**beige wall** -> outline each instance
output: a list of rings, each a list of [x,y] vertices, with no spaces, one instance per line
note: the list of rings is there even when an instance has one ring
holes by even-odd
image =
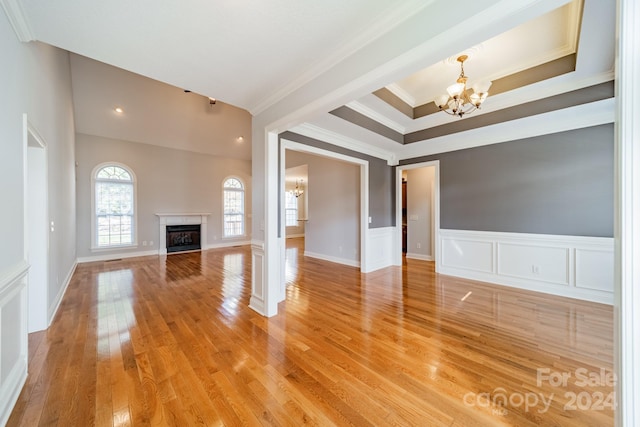
[[[360,262],[360,166],[315,155],[287,150],[286,155],[286,163],[288,167],[308,164],[307,202],[308,210],[308,219],[305,232],[305,253],[311,253],[329,259],[336,259],[352,262]]]
[[[210,212],[207,227],[207,244],[211,245],[250,240],[251,186],[251,161],[227,159],[210,155],[88,135],[78,134],[76,139],[77,173],[77,238],[78,258],[105,255],[103,251],[97,253],[91,251],[91,173],[98,164],[110,161],[122,163],[131,168],[136,175],[137,197],[138,247],[114,252],[138,252],[158,249],[159,223],[156,213]],[[239,177],[245,185],[245,237],[227,240],[222,238],[222,185],[225,178],[231,176]],[[153,245],[143,246],[143,241],[154,241]]]

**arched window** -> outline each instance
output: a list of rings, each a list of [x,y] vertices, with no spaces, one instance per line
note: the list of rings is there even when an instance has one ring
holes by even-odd
[[[227,178],[223,184],[223,229],[224,237],[244,236],[244,185],[238,178]]]
[[[135,177],[131,170],[122,164],[101,164],[94,169],[93,179],[93,244],[94,248],[104,248],[124,246],[131,246],[136,244],[135,232],[136,228],[135,219]]]

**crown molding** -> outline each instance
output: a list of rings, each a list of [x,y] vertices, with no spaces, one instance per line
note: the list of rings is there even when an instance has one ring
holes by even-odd
[[[359,113],[375,121],[404,135],[406,133],[406,128],[398,123],[392,120],[388,117],[365,105],[358,101],[353,101],[346,104],[346,106]]]
[[[416,14],[434,1],[410,0],[402,5],[390,9],[387,14],[377,21],[365,31],[340,47],[331,55],[315,64],[304,72],[300,76],[247,109],[253,116],[257,116],[279,101],[326,72],[373,41],[391,30]]]
[[[414,96],[413,96],[408,92],[402,88],[399,84],[395,83],[391,83],[385,87],[404,102],[413,108],[417,107],[417,102]]]
[[[24,42],[28,42],[36,40],[36,38],[29,24],[29,21],[19,0],[0,0],[2,6],[10,23],[14,30],[19,41]]]
[[[385,160],[390,166],[397,165],[397,159],[395,153],[369,145],[360,141],[320,127],[308,123],[304,123],[289,130],[290,131],[304,136],[316,139],[335,145],[361,153]]]

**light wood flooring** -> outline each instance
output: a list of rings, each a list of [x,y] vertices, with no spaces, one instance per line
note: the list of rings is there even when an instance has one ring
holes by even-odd
[[[267,319],[249,309],[251,259],[249,246],[190,253],[78,265],[54,322],[47,331],[29,335],[29,377],[10,419],[8,426],[244,425],[465,426],[613,426],[610,377],[613,351],[613,311],[611,307],[436,275],[431,262],[407,260],[405,265],[363,275],[355,268],[302,257],[303,239],[289,239],[286,260],[287,294],[277,316]]]

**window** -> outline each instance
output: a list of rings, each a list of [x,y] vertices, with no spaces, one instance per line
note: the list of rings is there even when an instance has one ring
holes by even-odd
[[[134,245],[136,241],[134,232],[135,228],[135,182],[133,173],[122,165],[109,164],[98,166],[93,176],[94,183],[93,188],[94,195],[93,246],[97,248],[104,248]]]
[[[224,237],[234,237],[244,235],[244,187],[241,181],[236,178],[229,178],[224,181],[223,188],[223,223]]]
[[[285,226],[298,226],[298,200],[292,192],[288,191],[285,194]]]

